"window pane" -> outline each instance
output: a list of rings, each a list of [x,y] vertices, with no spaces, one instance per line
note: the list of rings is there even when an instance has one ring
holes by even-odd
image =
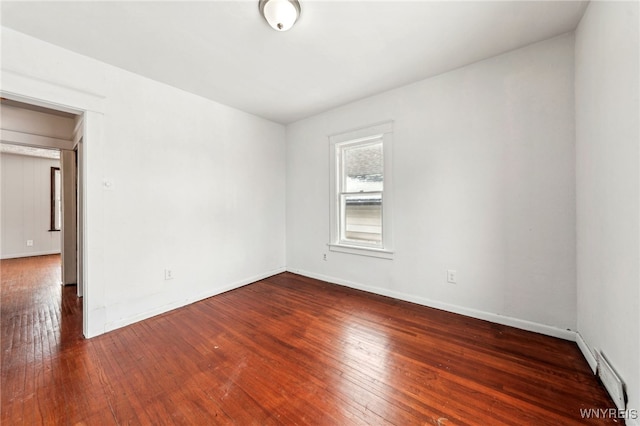
[[[54,230],[61,230],[61,215],[62,217],[61,210],[61,173],[59,169],[56,169],[54,176],[55,176],[54,183],[54,213],[55,217],[54,224]]]
[[[50,231],[57,231],[61,230],[61,173],[59,167],[51,167],[50,182]]]
[[[380,244],[382,240],[382,194],[378,193],[377,194],[355,195],[341,195],[341,204],[344,214],[343,219],[342,240]]]
[[[358,192],[383,191],[383,159],[382,142],[377,143],[344,148],[345,180],[345,187],[343,192]]]

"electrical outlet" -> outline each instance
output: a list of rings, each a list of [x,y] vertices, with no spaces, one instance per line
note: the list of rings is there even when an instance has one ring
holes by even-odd
[[[454,283],[454,285],[457,281],[457,272],[454,270],[447,270],[447,282],[450,283]]]
[[[33,240],[26,240],[26,246],[32,247],[34,243]]]
[[[323,255],[323,260],[326,261],[327,261],[327,255],[325,252]]]
[[[174,272],[170,269],[165,269],[165,280],[172,280],[174,278],[173,273]]]

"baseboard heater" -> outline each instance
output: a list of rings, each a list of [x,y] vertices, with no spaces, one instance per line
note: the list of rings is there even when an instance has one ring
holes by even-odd
[[[619,376],[609,363],[602,352],[597,352],[597,374],[619,410],[625,410],[626,406],[626,397],[624,384]]]

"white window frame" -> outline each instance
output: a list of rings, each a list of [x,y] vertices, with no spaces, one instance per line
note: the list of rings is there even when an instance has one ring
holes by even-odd
[[[331,232],[329,245],[329,250],[339,252],[389,259],[393,259],[392,210],[393,204],[392,161],[393,122],[386,122],[365,128],[334,135],[329,137],[330,147],[330,222]],[[382,141],[383,153],[383,177],[384,181],[382,195],[382,239],[381,244],[371,244],[348,241],[341,241],[340,227],[343,226],[339,199],[341,187],[342,169],[342,148],[351,145],[357,145],[371,143],[378,141]]]

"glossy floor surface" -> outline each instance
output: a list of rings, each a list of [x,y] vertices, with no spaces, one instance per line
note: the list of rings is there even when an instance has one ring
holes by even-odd
[[[59,255],[32,258],[1,261],[2,285],[1,304],[2,354],[1,423],[6,425],[211,424],[265,425],[272,424],[348,425],[352,424],[437,425],[557,425],[614,423],[612,419],[582,420],[579,410],[612,407],[612,403],[590,371],[575,344],[285,273],[89,340],[81,338],[81,301],[75,297],[75,287],[60,287]]]

